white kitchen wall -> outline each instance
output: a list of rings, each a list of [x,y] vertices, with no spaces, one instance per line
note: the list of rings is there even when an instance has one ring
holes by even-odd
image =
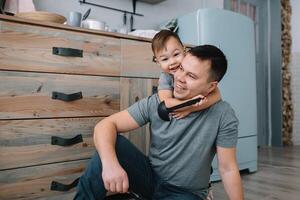
[[[294,109],[294,114],[293,135],[293,141],[295,145],[300,145],[300,25],[299,21],[300,17],[300,1],[298,0],[291,0],[292,12],[291,24],[292,30],[292,56],[291,60],[290,67],[292,78],[291,87],[292,85],[292,97]]]
[[[166,0],[162,2],[157,4],[149,4],[138,1],[136,5],[136,12],[144,15],[144,17],[134,16],[134,29],[157,29],[159,25],[163,22],[167,20],[175,17],[195,10],[199,8],[210,7],[216,7],[223,8],[223,0]],[[105,21],[110,27],[117,29],[122,26],[123,22],[123,13],[118,12],[97,7],[86,5],[80,5],[79,0],[65,0],[61,1],[55,0],[33,0],[36,9],[46,11],[57,13],[63,15],[67,18],[69,11],[78,11],[83,13],[89,8],[93,8],[89,18]],[[132,0],[86,0],[90,2],[133,12],[132,11]],[[129,24],[130,15],[127,15],[127,24]]]

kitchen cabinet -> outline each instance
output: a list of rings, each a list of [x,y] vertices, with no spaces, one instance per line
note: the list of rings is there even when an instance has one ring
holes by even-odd
[[[75,190],[71,186],[82,173],[95,150],[93,142],[93,129],[96,123],[105,117],[124,109],[135,102],[155,92],[160,69],[152,60],[151,43],[148,39],[125,35],[71,27],[52,23],[44,23],[31,21],[0,15],[0,161],[0,199],[72,199]],[[146,155],[149,148],[149,127],[143,127],[137,130],[124,134]],[[67,189],[67,191],[58,191],[62,189]],[[62,188],[60,184],[65,184]]]

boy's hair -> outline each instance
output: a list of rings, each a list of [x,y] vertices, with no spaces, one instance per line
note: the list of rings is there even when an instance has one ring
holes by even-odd
[[[211,81],[216,81],[220,82],[227,70],[227,61],[226,57],[222,51],[218,48],[216,46],[210,45],[201,45],[192,48],[187,52],[194,56],[203,61],[208,59],[211,63],[210,78]]]
[[[178,35],[175,33],[169,30],[162,30],[159,32],[153,37],[152,42],[152,48],[153,54],[155,57],[155,53],[165,48],[165,45],[169,38],[174,37],[183,47],[183,45]]]

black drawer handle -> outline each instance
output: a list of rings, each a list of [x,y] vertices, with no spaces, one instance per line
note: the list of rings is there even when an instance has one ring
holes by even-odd
[[[53,47],[52,52],[55,55],[63,56],[72,57],[83,57],[83,50],[70,48],[58,47]]]
[[[57,191],[68,191],[73,188],[76,187],[79,181],[79,178],[78,178],[76,179],[72,182],[72,183],[68,185],[69,184],[64,184],[54,181],[52,181],[50,190]]]
[[[53,91],[52,94],[52,99],[56,99],[68,102],[76,100],[81,99],[83,98],[82,93],[83,92],[79,92],[71,94],[67,94],[59,92]]]
[[[72,138],[68,139],[63,138],[56,136],[51,136],[51,144],[53,145],[64,146],[68,146],[73,145],[78,143],[83,142],[83,139],[81,134],[78,135]]]

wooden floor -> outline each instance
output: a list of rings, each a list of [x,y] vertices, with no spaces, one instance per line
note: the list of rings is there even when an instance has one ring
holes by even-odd
[[[254,173],[250,174],[242,174],[243,185],[244,189],[245,196],[245,200],[300,200],[300,146],[296,146],[294,147],[270,148],[264,147],[258,149],[258,171]],[[224,190],[222,182],[213,183],[213,191],[215,200],[224,200],[228,199]]]

